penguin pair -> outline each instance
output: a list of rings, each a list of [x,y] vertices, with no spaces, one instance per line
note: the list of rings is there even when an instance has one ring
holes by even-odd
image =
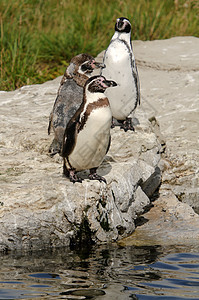
[[[55,102],[49,118],[48,134],[50,134],[52,128],[54,133],[54,138],[50,146],[49,151],[52,156],[58,153],[61,153],[63,138],[66,126],[79,107],[82,101],[83,91],[84,86],[94,69],[103,68],[105,64],[97,63],[93,57],[87,54],[79,54],[72,59],[63,76],[60,84]]]
[[[49,150],[51,156],[59,153],[64,159],[63,170],[64,174],[69,178],[71,182],[82,182],[82,179],[75,173],[86,169],[90,169],[89,179],[102,181],[106,182],[105,178],[96,173],[97,168],[103,160],[110,146],[110,132],[112,115],[108,100],[104,93],[106,89],[117,85],[114,81],[108,80],[103,76],[97,76],[89,77],[95,68],[103,68],[104,64],[97,63],[92,56],[85,54],[80,54],[72,59],[61,81],[56,99],[51,113],[49,119],[48,134],[53,128],[54,134],[54,138]]]
[[[94,58],[90,57],[85,61],[87,55],[83,54],[78,57],[73,58],[61,82],[57,98],[50,116],[49,129],[49,134],[52,125],[54,131],[55,137],[49,151],[54,155],[59,152],[64,160],[63,170],[65,175],[69,177],[71,182],[81,182],[82,180],[77,176],[76,172],[90,168],[90,174],[88,178],[106,182],[105,178],[97,174],[96,170],[103,160],[110,146],[110,132],[112,116],[122,124],[121,126],[125,131],[129,130],[134,130],[129,115],[136,107],[140,100],[139,93],[139,82],[137,70],[131,44],[131,25],[129,20],[125,18],[118,18],[115,27],[115,33],[112,38],[110,44],[105,52],[104,61],[106,68],[102,69],[101,76],[94,76],[87,80],[88,75],[92,72],[95,67],[105,67],[96,63]],[[82,99],[82,86],[84,82],[83,95],[83,102]],[[81,84],[77,81],[82,77]],[[107,89],[110,87],[115,87],[112,89]],[[80,60],[83,55],[84,59]]]

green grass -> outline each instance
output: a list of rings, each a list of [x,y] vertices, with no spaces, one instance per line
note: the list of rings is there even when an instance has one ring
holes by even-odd
[[[175,36],[181,36],[190,35],[199,37],[199,7],[198,0],[128,0],[124,1],[120,0],[111,1],[103,0],[76,0],[72,1],[62,0],[63,1],[51,0],[47,1],[41,0],[0,0],[0,67],[1,71],[0,78],[0,90],[13,90],[27,84],[41,83],[63,74],[66,67],[72,57],[80,53],[86,52],[94,56],[107,47],[114,32],[114,26],[116,18],[123,16],[129,18],[133,25],[132,34],[132,39],[149,40],[169,38]]]

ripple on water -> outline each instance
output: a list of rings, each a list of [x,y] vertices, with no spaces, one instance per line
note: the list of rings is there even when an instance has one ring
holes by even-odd
[[[199,254],[185,253],[174,253],[160,258],[160,260],[154,263],[145,266],[145,273],[148,270],[153,270],[153,272],[157,271],[159,275],[159,280],[150,280],[150,282],[146,281],[144,274],[140,274],[140,277],[143,277],[144,280],[140,280],[138,284],[135,284],[135,286],[139,287],[139,291],[134,294],[135,299],[153,299],[157,298],[162,299],[199,299],[199,270],[197,273],[195,269],[199,269]]]
[[[121,248],[114,246],[103,246],[94,248],[86,253],[75,251],[62,252],[42,254],[37,253],[25,256],[23,255],[7,255],[1,257],[0,284],[0,300],[7,299],[96,299],[101,300],[116,299],[120,300],[133,299],[145,299],[149,300],[154,299],[173,299],[177,300],[182,299],[199,299],[199,251],[194,253],[178,252],[167,251],[159,246],[153,247],[127,247]]]

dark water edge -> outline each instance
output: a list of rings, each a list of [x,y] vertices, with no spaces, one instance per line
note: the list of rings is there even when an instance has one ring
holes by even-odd
[[[199,299],[199,242],[196,246],[146,246],[138,247],[134,246],[122,247],[115,245],[109,245],[97,246],[76,250],[70,250],[69,248],[59,249],[52,251],[40,251],[27,253],[15,252],[0,255],[1,262],[0,267],[0,299],[92,299],[112,299],[116,300],[125,299],[168,299],[172,300],[185,299]]]

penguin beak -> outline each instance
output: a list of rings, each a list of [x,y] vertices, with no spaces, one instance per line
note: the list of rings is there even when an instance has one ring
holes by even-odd
[[[97,68],[102,68],[102,69],[106,67],[107,66],[103,63],[95,62],[94,64],[96,69]]]
[[[117,86],[117,83],[115,81],[109,80],[107,80],[103,82],[108,86],[106,87],[113,87]]]

